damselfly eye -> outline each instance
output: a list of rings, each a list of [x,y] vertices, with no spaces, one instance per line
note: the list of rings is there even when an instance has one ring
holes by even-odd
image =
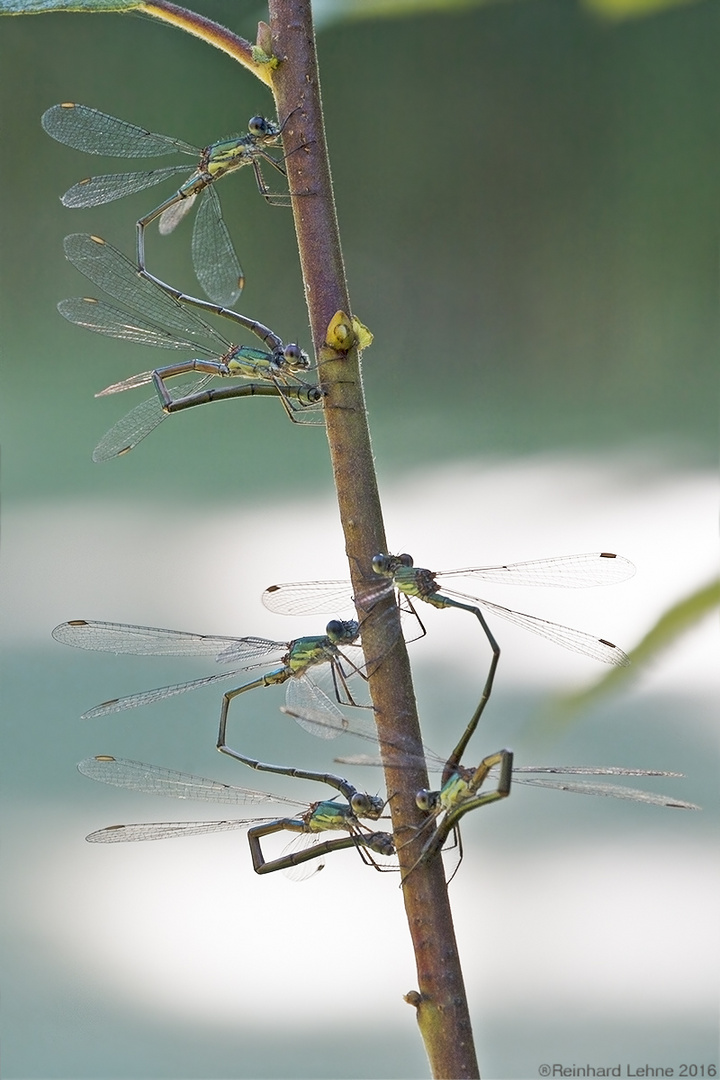
[[[414,563],[413,557],[405,552],[397,557],[398,561],[405,567],[413,567]]]
[[[372,558],[372,563],[371,563],[373,571],[378,574],[384,574],[388,572],[389,568],[389,563],[390,561],[388,556],[383,554],[378,554]]]
[[[422,789],[417,792],[415,798],[416,804],[419,809],[423,811],[428,812],[435,807],[437,800],[437,793],[431,791],[427,789]]]
[[[339,639],[345,636],[345,626],[343,622],[339,620],[331,620],[326,627],[326,635],[332,639]]]
[[[356,792],[351,798],[350,803],[351,808],[354,814],[360,817],[367,815],[372,808],[372,801],[370,796],[365,793]]]
[[[263,116],[257,115],[248,120],[248,129],[251,135],[258,136],[267,135],[270,131],[270,124]]]
[[[285,360],[291,367],[300,368],[309,368],[309,359],[307,355],[297,344],[292,343],[284,346],[283,355]]]

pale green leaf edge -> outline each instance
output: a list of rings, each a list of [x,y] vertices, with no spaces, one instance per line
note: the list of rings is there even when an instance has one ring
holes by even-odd
[[[352,20],[411,17],[422,14],[459,12],[491,3],[496,0],[313,0],[313,14],[316,27],[319,31],[334,24]],[[615,20],[653,15],[666,9],[696,2],[698,0],[580,0],[581,4],[593,13],[604,18]]]
[[[546,726],[554,726],[567,723],[584,710],[594,704],[605,695],[632,680],[643,667],[655,660],[659,654],[715,610],[720,609],[720,579],[716,579],[676,603],[661,616],[636,646],[628,654],[631,664],[627,667],[611,669],[604,677],[582,691],[554,699],[545,709]]]
[[[0,15],[11,15],[38,14],[56,12],[67,12],[82,13],[128,11],[141,6],[141,0],[0,0]]]

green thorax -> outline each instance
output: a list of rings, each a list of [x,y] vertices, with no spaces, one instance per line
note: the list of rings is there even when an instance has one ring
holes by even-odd
[[[400,565],[395,568],[392,576],[395,587],[401,592],[412,597],[416,597],[435,606],[442,607],[444,603],[437,602],[442,599],[436,596],[439,587],[432,572],[428,570],[410,566]]]
[[[311,666],[329,662],[333,659],[336,653],[336,648],[326,635],[299,638],[292,642],[290,649],[285,660],[286,665],[292,674],[300,674]]]
[[[230,353],[226,360],[227,367],[231,375],[243,376],[249,378],[271,378],[281,373],[279,367],[274,363],[272,355],[266,351],[245,346],[238,346]]]
[[[308,832],[318,832],[334,830],[349,831],[357,824],[357,819],[348,805],[333,801],[327,801],[313,804],[303,817]]]
[[[448,811],[462,804],[475,795],[475,790],[471,783],[473,775],[473,770],[461,769],[453,773],[443,786],[440,792],[440,804],[444,810]]]
[[[210,176],[214,180],[231,171],[250,163],[255,154],[255,148],[252,140],[246,136],[221,140],[213,144],[204,150],[199,166],[199,170]]]

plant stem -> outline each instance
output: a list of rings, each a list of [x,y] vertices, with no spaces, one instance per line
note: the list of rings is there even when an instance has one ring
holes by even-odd
[[[268,65],[255,59],[251,44],[244,39],[213,20],[166,0],[148,0],[138,5],[138,9],[153,17],[182,29],[198,37],[229,55],[249,69],[260,79],[267,84],[271,84],[271,73]]]
[[[269,0],[272,55],[281,62],[271,73],[279,120],[287,120],[284,130],[287,169],[307,303],[322,387],[325,392],[327,433],[350,571],[357,595],[372,577],[371,557],[387,549],[370,441],[358,353],[355,347],[331,360],[321,358],[329,323],[337,311],[351,312],[343,264],[326,147],[310,0]],[[366,658],[384,657],[369,678],[385,769],[385,775],[403,880],[403,895],[416,958],[419,992],[412,990],[406,999],[417,1007],[417,1017],[434,1077],[479,1077],[464,987],[441,858],[413,867],[427,834],[409,843],[424,819],[415,805],[415,792],[428,786],[426,768],[407,769],[395,766],[386,746],[401,746],[404,752],[422,761],[422,746],[407,651],[397,624],[393,628],[369,619],[362,629]]]

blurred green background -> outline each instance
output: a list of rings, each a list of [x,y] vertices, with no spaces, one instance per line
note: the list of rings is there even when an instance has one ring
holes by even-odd
[[[606,25],[569,3],[543,2],[492,6],[450,16],[331,25],[319,41],[329,142],[353,306],[377,337],[364,365],[374,438],[382,471],[476,452],[525,452],[552,447],[599,447],[646,440],[705,461],[715,458],[716,404],[712,393],[716,358],[718,125],[717,4],[691,5],[640,21]],[[124,167],[61,147],[42,133],[38,116],[58,100],[78,101],[199,145],[244,128],[250,114],[273,110],[268,92],[227,58],[148,19],[54,15],[2,21],[3,287],[5,438],[22,449],[4,465],[5,497],[94,490],[99,480],[85,450],[118,417],[119,400],[92,403],[89,392],[151,363],[149,351],[83,336],[53,313],[57,299],[86,292],[86,284],[62,258],[61,239],[69,231],[95,231],[132,253],[132,221],[146,209],[147,193],[92,211],[63,211],[57,197],[82,175]],[[287,432],[278,410],[260,407],[183,416],[123,465],[101,474],[105,493],[159,493],[149,460],[163,473],[163,491],[218,499],[255,484],[285,491],[295,480],[285,465]],[[218,190],[248,278],[241,307],[277,329],[286,340],[308,338],[289,214],[258,201],[249,172],[231,177]],[[234,455],[238,422],[251,438],[270,429],[261,469],[211,476],[196,451],[212,431],[218,459]],[[149,258],[178,285],[192,290],[188,227],[167,241],[152,235]],[[252,37],[257,8],[216,4],[203,9]],[[329,482],[324,445],[308,438],[307,467],[317,482]]]
[[[242,1016],[233,1024],[146,1005],[142,961],[172,919],[173,903],[132,924],[146,881],[132,859],[146,860],[148,905],[170,859],[187,869],[182,894],[202,876],[201,839],[185,853],[123,855],[82,845],[84,833],[109,821],[172,818],[176,809],[97,790],[72,771],[73,762],[92,753],[111,752],[246,783],[214,754],[211,731],[196,724],[196,702],[171,703],[165,727],[142,716],[99,736],[74,718],[107,695],[183,679],[177,667],[63,653],[48,637],[53,618],[94,617],[163,624],[216,633],[295,634],[301,627],[227,619],[242,597],[230,563],[253,561],[231,531],[222,547],[187,543],[214,514],[264,522],[256,544],[309,555],[313,578],[343,574],[340,544],[328,564],[320,544],[309,545],[313,501],[332,494],[323,433],[295,430],[271,402],[230,403],[173,417],[127,458],[98,467],[89,458],[96,441],[136,400],[93,399],[94,391],[168,357],[80,331],[55,313],[57,300],[93,291],[62,256],[62,237],[73,231],[96,232],[133,255],[135,218],[152,204],[146,194],[91,211],[65,211],[57,197],[81,177],[125,167],[62,147],[42,133],[39,115],[57,101],[76,101],[199,145],[244,129],[251,114],[273,112],[269,92],[225,56],[148,18],[52,16],[0,20],[2,420],[3,568],[3,788],[9,906],[3,1017],[6,1077],[423,1076],[425,1059],[406,1005],[390,940],[373,950],[362,947],[401,907],[392,881],[379,914],[329,866],[309,893],[287,893],[291,923],[268,944],[267,961],[244,959],[263,907],[283,885],[249,875],[241,841],[206,866],[214,935],[247,984],[275,974],[277,997],[256,991],[270,1024],[289,1022],[287,1040]],[[716,460],[717,272],[719,157],[718,4],[685,5],[639,20],[606,23],[570,2],[531,0],[408,19],[328,23],[318,40],[329,146],[353,309],[376,336],[363,361],[373,440],[395,536],[404,549],[433,544],[420,522],[444,515],[443,490],[417,479],[498,466],[499,486],[477,511],[487,522],[472,533],[457,500],[457,566],[485,561],[482,550],[520,520],[513,482],[501,493],[503,462],[527,464],[526,515],[509,558],[582,550],[583,497],[557,467],[557,540],[536,551],[556,502],[532,471],[535,460],[570,463],[643,460],[657,470],[613,490],[588,481],[597,522],[608,521],[620,547],[623,525],[664,478],[690,490]],[[671,791],[704,805],[706,814],[686,817],[590,800],[529,802],[522,791],[486,824],[472,823],[488,862],[511,874],[563,849],[610,867],[628,837],[654,851],[670,872],[683,845],[706,845],[717,823],[717,743],[708,684],[673,683],[662,659],[649,686],[601,705],[587,725],[545,744],[527,734],[547,696],[546,684],[521,679],[524,657],[509,649],[482,746],[509,744],[533,757],[681,769],[692,778]],[[543,1011],[543,999],[504,1010],[483,978],[485,957],[509,939],[518,950],[506,966],[521,992],[527,916],[476,917],[481,869],[468,858],[453,887],[485,1076],[524,1077],[554,1053],[567,1064],[628,1055],[636,1064],[708,1063],[717,1052],[717,1010],[677,1001],[677,1015],[607,1012],[582,1004],[597,972],[587,967],[575,1012]],[[261,202],[248,169],[218,185],[225,215],[248,279],[239,308],[308,347],[307,322],[289,213]],[[473,704],[475,671],[418,655],[418,689],[430,745],[444,748],[447,716]],[[174,285],[194,291],[187,222],[171,238],[148,237],[148,264]],[[378,965],[376,995],[387,1015],[365,1014],[377,999],[332,946],[325,906],[333,900],[361,943],[354,964]],[[667,576],[691,561],[679,502],[654,520],[646,556],[668,556]],[[310,995],[281,952],[318,943],[307,964],[328,986],[312,1023],[291,1021],[293,1004]],[[125,996],[91,969],[93,947],[118,935],[131,976]],[[260,11],[255,4],[215,2],[200,9],[252,39]],[[263,733],[257,753],[317,765],[317,749],[303,735],[285,735],[281,753]],[[651,958],[674,956],[698,918],[678,899],[675,936],[658,931]],[[548,943],[547,980],[579,945],[554,929]],[[42,903],[71,928],[91,910],[100,927],[61,933]],[[118,599],[136,551],[145,551],[123,609]],[[395,506],[412,480],[418,526]],[[198,929],[189,922],[179,928],[176,951],[191,950]],[[105,566],[94,541],[118,526]],[[300,572],[278,557],[272,572],[282,581]],[[73,583],[72,608],[58,607],[64,579]],[[638,637],[654,617],[635,609]],[[592,627],[578,612],[549,616]],[[255,590],[269,583],[264,566],[251,580]],[[540,886],[528,869],[527,903]],[[637,913],[637,923],[652,924],[653,907]],[[188,611],[175,617],[169,595]],[[718,947],[708,927],[707,956]],[[275,718],[276,699],[261,705]]]

